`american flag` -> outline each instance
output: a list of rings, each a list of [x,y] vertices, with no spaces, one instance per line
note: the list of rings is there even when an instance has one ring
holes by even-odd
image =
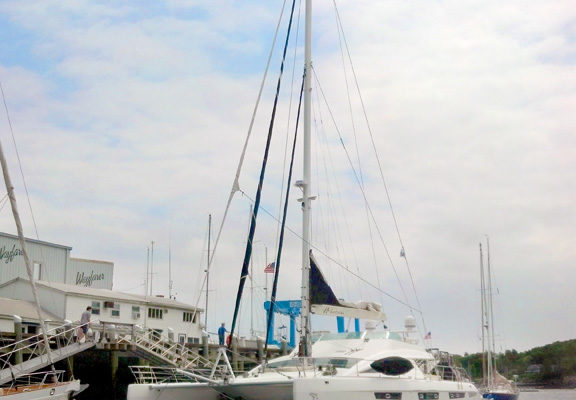
[[[429,332],[425,335],[424,339],[426,340],[430,340],[431,338],[431,332]]]
[[[265,273],[274,273],[275,271],[275,262],[271,262],[265,267],[264,272]]]

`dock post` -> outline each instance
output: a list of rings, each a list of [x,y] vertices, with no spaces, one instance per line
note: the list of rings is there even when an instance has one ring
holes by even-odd
[[[15,339],[16,344],[22,340],[22,319],[21,317],[17,315],[13,315]],[[23,357],[22,352],[23,351],[19,350],[15,352],[15,363],[20,365],[23,361]],[[15,348],[15,350],[16,350],[20,348],[20,344],[17,344]]]
[[[110,351],[110,356],[111,374],[113,393],[116,393],[116,385],[117,387],[116,374],[118,369],[119,359],[118,352],[116,351]]]
[[[284,339],[282,339],[281,342],[281,354],[283,355],[287,355],[288,351],[287,341]]]
[[[203,357],[208,360],[210,360],[209,346],[208,341],[209,338],[207,334],[203,334],[202,337],[202,347]]]
[[[105,342],[106,340],[106,322],[101,322],[102,324],[102,335],[101,342]]]
[[[263,343],[261,338],[257,338],[257,344],[258,358],[258,362],[260,363],[263,361],[264,357],[263,347]]]

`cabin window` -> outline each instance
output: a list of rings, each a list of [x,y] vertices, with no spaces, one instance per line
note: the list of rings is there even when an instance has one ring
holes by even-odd
[[[400,392],[375,392],[374,394],[376,399],[381,399],[398,400],[402,399],[402,393]]]
[[[418,399],[421,400],[435,400],[439,399],[439,393],[437,392],[419,392],[418,395]]]
[[[98,301],[92,301],[91,307],[92,307],[91,313],[94,315],[100,315],[100,309],[101,303]]]
[[[186,338],[186,334],[179,334],[178,338],[178,342],[181,344],[185,344]]]
[[[188,337],[188,343],[194,344],[198,344],[200,343],[200,339],[198,338],[192,337]]]
[[[193,312],[183,312],[183,322],[192,322],[194,319],[194,322],[196,322],[196,318]]]
[[[132,319],[134,319],[136,320],[140,318],[140,306],[132,306]]]
[[[148,317],[154,319],[163,319],[163,309],[157,308],[149,308],[148,311]]]
[[[413,369],[413,364],[407,359],[399,357],[388,357],[373,362],[370,364],[371,368],[386,375],[395,376],[404,374],[408,372]]]
[[[111,311],[111,316],[116,317],[120,317],[120,304],[118,303],[114,303],[114,305]]]

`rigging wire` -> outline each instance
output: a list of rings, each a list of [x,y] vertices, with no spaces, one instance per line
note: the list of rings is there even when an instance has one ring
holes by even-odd
[[[288,175],[288,181],[286,187],[286,193],[283,211],[280,234],[277,253],[276,262],[274,270],[274,276],[270,304],[270,311],[268,315],[266,327],[266,338],[269,337],[273,315],[275,309],[277,289],[281,263],[281,259],[286,221],[288,210],[288,204],[290,197],[290,188],[293,172],[293,168],[296,149],[298,129],[302,102],[302,96],[304,89],[304,82],[307,71],[305,70],[302,78],[302,82],[300,91],[298,108],[291,157]],[[267,357],[268,340],[266,340],[264,348],[264,357]]]
[[[40,241],[36,222],[32,208],[28,189],[27,185],[23,171],[22,164],[16,141],[10,116],[4,92],[2,85],[0,81],[0,90],[2,94],[2,98],[12,139],[14,146],[16,157],[18,161],[19,170],[22,178],[23,184],[25,190],[27,201],[30,211],[35,231],[36,237]]]
[[[336,21],[335,19],[338,36],[342,66],[346,89],[349,110],[354,140],[359,173],[361,185],[364,186],[364,178],[361,160],[358,143],[357,133],[353,110],[351,99],[350,90],[345,60],[343,42],[342,38],[344,34],[343,30],[341,30],[335,1],[334,1]],[[365,206],[366,217],[369,233],[373,261],[378,285],[380,286],[380,278],[379,274],[378,261],[375,248],[373,235],[369,213]],[[350,63],[352,67],[351,60]]]
[[[288,0],[284,0],[282,6],[281,10],[270,49],[264,73],[261,82],[258,94],[251,118],[247,134],[242,151],[233,183],[229,195],[222,220],[219,226],[212,253],[207,266],[211,266],[214,258],[227,217],[231,203],[236,192],[240,190],[239,182],[239,178],[242,168],[249,141],[252,131],[264,87],[275,47],[279,30],[284,13],[286,2]],[[200,300],[200,296],[195,306],[194,317]],[[207,278],[205,277],[201,287],[201,292],[204,287]]]
[[[237,294],[235,308],[229,337],[233,337],[234,331],[238,318],[238,313],[244,286],[248,275],[249,263],[252,251],[252,242],[255,232],[257,219],[257,215],[259,210],[263,185],[273,131],[282,79],[283,75],[286,56],[292,26],[295,4],[295,0],[293,0],[291,10],[282,57],[280,68],[280,72],[277,80],[276,91],[268,131],[266,143],[255,200],[251,220],[250,230],[246,247]],[[232,344],[232,339],[229,343]]]
[[[349,265],[346,249],[340,227],[337,223],[341,215],[346,215],[342,206],[342,201],[340,195],[341,191],[338,185],[332,155],[329,151],[324,151],[324,148],[329,146],[317,146],[321,151],[324,176],[327,188],[326,193],[328,210],[328,221],[332,221],[333,229],[329,230],[334,233],[334,241],[337,255],[339,259],[343,260],[346,265]],[[315,119],[316,134],[323,140],[317,140],[321,143],[329,143],[326,134],[319,100],[316,94],[313,98],[320,121],[320,126],[319,128]],[[344,284],[343,277],[341,273],[338,276],[340,282],[340,286],[345,290],[347,297],[350,297],[349,286]],[[332,193],[337,193],[337,198],[333,199]],[[336,186],[336,190],[332,190],[332,186]],[[316,182],[323,182],[319,178]],[[337,209],[342,212],[336,214]],[[332,170],[332,174],[328,173]],[[328,166],[330,163],[330,169]]]
[[[301,1],[299,1],[297,21],[295,32],[296,34],[294,42],[294,49],[292,65],[292,71],[290,89],[291,87],[290,94],[288,112],[287,118],[286,137],[285,141],[282,171],[283,170],[281,186],[279,193],[278,219],[280,219],[282,207],[286,170],[286,165],[287,161],[290,130],[290,123],[292,111],[292,106],[294,90],[294,86],[296,67],[296,63],[298,43],[300,27],[301,11]],[[276,245],[278,246],[280,228],[277,224],[276,241]]]
[[[378,233],[397,280],[405,299],[406,303],[409,303],[407,294],[402,284],[395,266],[385,242],[381,231],[379,227],[376,223],[376,220],[368,201],[366,193],[364,189],[360,184],[358,173],[354,167],[349,152],[345,145],[340,131],[334,117],[333,113],[328,104],[325,94],[313,67],[313,69],[315,80],[321,93],[333,123],[340,139],[340,142],[343,148],[355,178],[360,187],[360,190],[363,196],[366,205],[375,224],[376,229]]]
[[[328,254],[328,253],[312,243],[308,243],[309,246],[325,257],[362,282],[368,285],[382,294],[416,312],[421,313],[421,310],[410,305],[407,301],[403,301],[385,291],[381,288],[376,286],[365,278],[352,271],[350,268]],[[266,214],[277,222],[276,217],[271,211],[267,210],[264,206],[260,206],[260,209]],[[301,234],[300,234],[288,226],[286,229],[296,237],[301,240],[304,240]],[[240,189],[239,190],[249,201],[254,202],[254,199]]]
[[[348,57],[350,61],[351,68],[353,75],[356,88],[358,93],[367,127],[370,137],[373,150],[378,164],[380,176],[384,187],[388,203],[393,219],[398,239],[401,246],[401,253],[408,271],[412,287],[418,307],[421,308],[421,304],[416,289],[410,266],[396,216],[392,203],[391,198],[383,172],[382,166],[376,147],[371,126],[367,114],[366,109],[360,89],[357,76],[353,64],[348,44],[339,12],[335,0],[333,0],[337,18],[342,34]],[[424,331],[427,332],[426,325],[423,314],[421,314]]]

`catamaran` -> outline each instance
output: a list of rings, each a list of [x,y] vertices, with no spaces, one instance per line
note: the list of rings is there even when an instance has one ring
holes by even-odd
[[[198,399],[215,400],[223,398],[254,400],[361,400],[365,399],[442,400],[480,397],[477,389],[462,370],[455,367],[448,353],[426,349],[416,336],[415,319],[411,316],[406,318],[404,330],[398,331],[389,330],[384,323],[386,316],[378,304],[363,302],[356,304],[346,303],[336,297],[324,278],[311,251],[310,218],[312,196],[311,151],[312,0],[305,0],[305,42],[303,79],[300,95],[303,107],[303,178],[294,184],[303,191],[300,201],[302,212],[302,261],[300,343],[290,354],[265,362],[241,376],[235,376],[226,355],[227,349],[220,347],[217,362],[223,360],[223,370],[217,364],[205,375],[197,371],[173,370],[169,371],[151,368],[144,374],[140,368],[136,374],[137,383],[128,387],[128,400],[171,399]],[[340,317],[360,318],[366,321],[364,331],[314,335],[311,328],[310,317],[312,313]],[[256,195],[231,331],[232,336],[237,323],[238,309],[244,283],[247,279],[262,185],[270,142],[269,136],[263,161],[258,190]],[[276,264],[275,282],[280,268],[281,249],[293,161],[292,155]],[[238,188],[238,177],[244,156],[243,152],[223,220],[226,218],[231,197]],[[275,292],[273,287],[271,299],[272,308],[275,301]],[[274,116],[278,97],[276,97],[273,112]],[[292,13],[288,29],[288,36],[292,22]],[[299,106],[296,127],[300,116]],[[272,121],[269,131],[270,136],[273,126]],[[218,244],[218,234],[213,255]],[[297,142],[294,137],[293,151]]]

